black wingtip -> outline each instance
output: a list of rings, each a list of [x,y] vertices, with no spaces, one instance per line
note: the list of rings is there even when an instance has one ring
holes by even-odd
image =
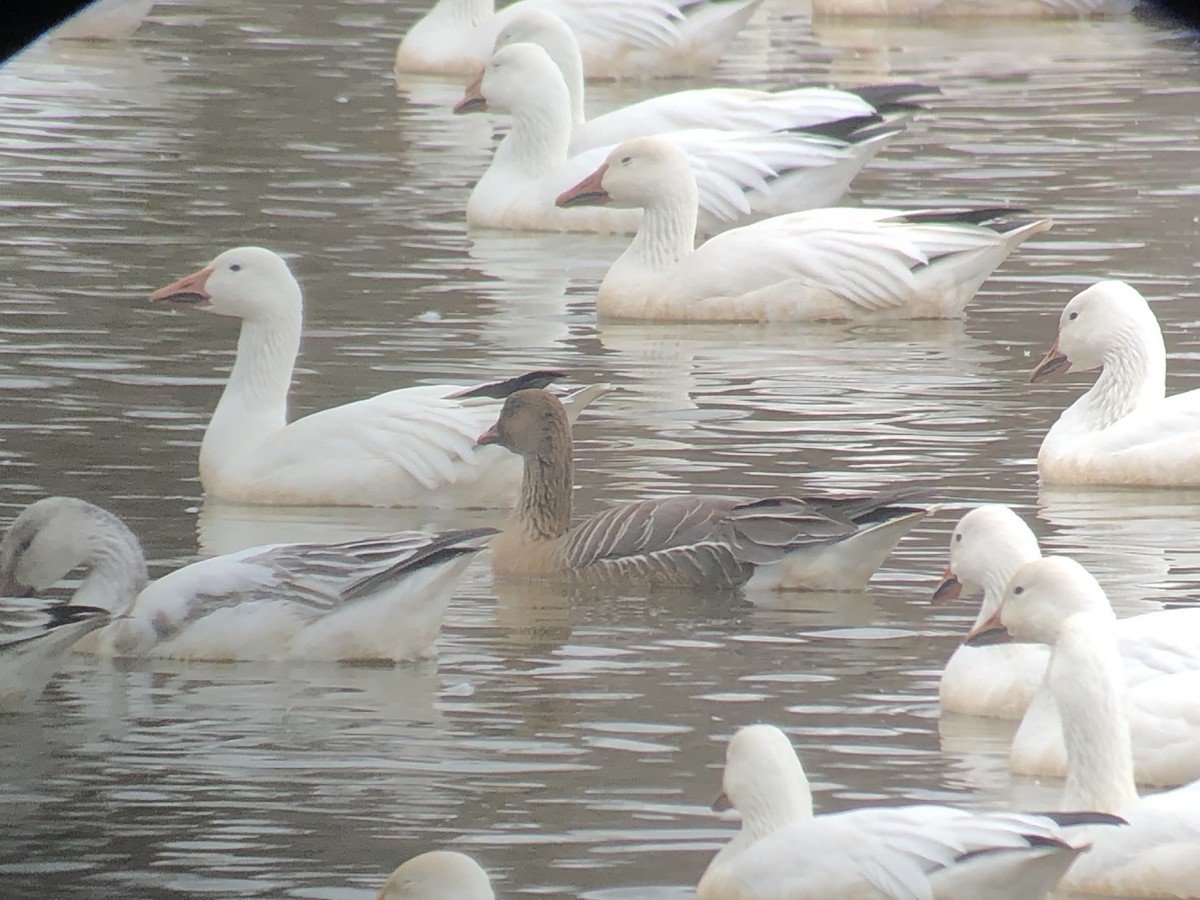
[[[450,395],[454,399],[483,398],[503,399],[519,390],[545,388],[556,380],[565,376],[565,372],[557,370],[536,370],[505,380],[481,385]]]

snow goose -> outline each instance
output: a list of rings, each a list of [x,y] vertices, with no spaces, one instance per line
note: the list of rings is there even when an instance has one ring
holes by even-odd
[[[488,875],[471,856],[453,851],[430,851],[411,858],[394,870],[378,894],[377,900],[494,900],[494,895]]]
[[[1076,612],[1086,612],[1112,621],[1127,685],[1125,714],[1131,727],[1135,771],[1139,784],[1174,785],[1200,777],[1200,608],[1172,609],[1117,619],[1101,587],[1083,567],[1069,557],[1039,557],[1019,568],[1011,578],[998,614],[974,632],[971,640],[1010,639],[1054,645],[1064,621]],[[1014,772],[1032,775],[1063,775],[1068,766],[1060,716],[1049,683],[1045,683],[1032,702],[1014,737],[1010,758]]]
[[[970,18],[996,18],[1075,19],[1123,15],[1133,7],[1135,0],[812,0],[812,13],[815,18],[840,17],[903,17],[930,20]]]
[[[1061,312],[1057,339],[1030,376],[1032,382],[1046,381],[1072,370],[1102,369],[1093,387],[1062,413],[1044,438],[1038,453],[1038,472],[1045,483],[1200,486],[1200,389],[1165,397],[1166,354],[1159,323],[1141,293],[1122,281],[1102,281],[1078,293]]]
[[[520,0],[496,12],[493,0],[438,0],[431,11],[409,29],[397,49],[394,66],[396,73],[407,71],[466,74],[476,72],[491,54],[498,32],[515,16],[531,10],[548,11],[562,18],[574,33],[581,47],[584,74],[590,78],[640,78],[694,76],[704,73],[715,64],[734,35],[747,23],[763,0],[605,0]]]
[[[1085,823],[1115,825],[1120,819],[1095,813],[1033,814],[969,811],[934,805],[875,807],[813,817],[811,793],[803,768],[786,736],[777,727],[759,724],[740,728],[730,741],[717,809],[732,807],[742,815],[741,829],[712,859],[696,888],[700,900],[795,900],[839,897],[874,898],[973,898],[981,900],[1043,897],[1085,846],[1067,842],[1060,827]]]
[[[520,42],[499,49],[464,93],[454,111],[498,110],[512,116],[512,127],[497,147],[492,162],[469,195],[466,212],[469,226],[544,231],[592,231],[634,233],[642,216],[636,209],[562,209],[555,205],[557,197],[598,166],[611,148],[606,146],[571,155],[571,100],[561,72],[542,47]],[[672,132],[666,138],[680,149],[698,182],[699,229],[705,234],[765,215],[836,202],[857,172],[902,128],[854,118],[821,126],[819,134],[801,131],[747,132],[695,129]]]
[[[432,535],[407,532],[335,544],[287,544],[252,548],[186,565],[148,584],[146,561],[138,538],[116,515],[80,499],[49,496],[29,506],[13,521],[0,544],[0,580],[33,591],[46,590],[79,566],[84,573],[70,603],[107,610],[114,621],[75,645],[79,651],[112,657],[163,657],[200,660],[274,659],[403,661],[428,655],[459,576],[495,529],[483,528]]]
[[[83,636],[107,624],[110,614],[102,608],[75,605],[49,604],[43,601],[12,598],[0,601],[0,712],[17,709],[39,696],[56,671],[65,652]]]
[[[926,508],[894,502],[896,496],[817,499],[782,497],[759,500],[689,494],[616,506],[571,526],[573,452],[570,428],[560,401],[543,390],[522,390],[508,397],[496,423],[478,438],[481,444],[497,444],[524,458],[524,478],[516,509],[493,544],[492,567],[497,575],[530,578],[563,578],[587,582],[637,582],[657,585],[715,589],[737,588],[780,590],[798,588],[841,590],[860,589],[889,554],[898,540],[930,511]]]
[[[961,518],[950,540],[950,562],[934,595],[935,602],[947,602],[965,592],[971,596],[982,594],[981,607],[972,628],[978,628],[991,619],[999,608],[1011,575],[1024,563],[1042,556],[1035,536],[1022,519],[1007,506],[994,504],[976,507]],[[1049,648],[1039,643],[1008,642],[982,646],[960,644],[946,664],[938,686],[941,710],[972,715],[1021,719],[1040,686],[1049,657]]]
[[[957,317],[985,279],[1023,241],[1052,227],[1049,219],[990,227],[977,223],[999,217],[1000,210],[909,211],[863,208],[827,208],[783,215],[720,234],[693,250],[697,203],[697,183],[680,151],[659,135],[634,139],[618,146],[594,173],[558,198],[559,206],[606,204],[645,210],[634,241],[606,274],[598,292],[597,312],[619,318],[683,321],[781,321]]]
[[[1068,759],[1063,805],[1066,809],[1081,805],[1120,816],[1129,824],[1118,829],[1098,829],[1089,837],[1093,848],[1075,863],[1063,880],[1063,887],[1078,892],[1122,897],[1195,898],[1200,881],[1200,782],[1194,781],[1174,790],[1139,798],[1135,784],[1128,723],[1124,715],[1122,666],[1110,617],[1082,611],[1067,618],[1060,626],[1047,677],[1062,716]]]
[[[223,252],[203,269],[151,294],[152,301],[241,319],[236,361],[204,436],[199,453],[200,480],[206,493],[218,499],[251,504],[338,506],[402,506],[431,504],[454,507],[502,507],[511,504],[521,472],[500,451],[482,452],[473,447],[473,438],[496,417],[500,400],[514,389],[547,384],[559,373],[533,372],[507,381],[470,387],[437,384],[396,390],[287,421],[288,390],[301,338],[303,307],[300,286],[281,257],[263,248],[243,247]],[[576,392],[567,403],[574,415],[607,388],[595,386]]]
[[[916,107],[904,101],[910,96],[937,90],[926,86],[909,84],[885,85],[848,91],[825,87],[811,86],[776,92],[720,87],[685,90],[657,96],[586,119],[584,108],[584,84],[583,65],[577,38],[562,19],[550,12],[530,9],[512,17],[497,36],[495,50],[517,43],[533,43],[542,47],[561,72],[569,94],[572,124],[570,147],[571,154],[598,147],[610,147],[633,137],[694,128],[748,131],[772,131],[815,126],[824,123],[898,110],[910,111]]]

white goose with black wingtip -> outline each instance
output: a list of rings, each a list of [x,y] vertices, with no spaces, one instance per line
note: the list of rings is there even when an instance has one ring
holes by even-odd
[[[425,385],[395,390],[288,421],[288,394],[304,321],[301,288],[282,257],[264,248],[242,247],[223,252],[201,270],[151,294],[151,301],[240,319],[237,360],[204,435],[199,454],[200,480],[207,495],[233,502],[269,505],[499,507],[510,505],[520,482],[520,467],[499,451],[475,448],[474,437],[493,420],[506,394],[524,387],[547,385],[562,373],[540,370],[503,381],[465,387],[458,385]],[[609,388],[595,384],[563,398],[572,416]]]

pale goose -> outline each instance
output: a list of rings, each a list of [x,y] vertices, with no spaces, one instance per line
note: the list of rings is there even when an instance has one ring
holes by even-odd
[[[431,535],[407,532],[334,544],[287,544],[253,548],[192,563],[149,583],[144,555],[138,538],[116,515],[78,498],[48,497],[31,504],[13,521],[0,544],[0,581],[24,591],[45,591],[78,567],[83,575],[70,603],[102,609],[113,615],[113,622],[75,645],[78,651],[111,657],[162,657],[196,660],[280,659],[405,661],[429,655],[459,576],[495,529],[482,528]]]
[[[503,446],[524,459],[524,479],[516,509],[493,544],[492,567],[496,575],[529,578],[560,578],[588,582],[630,582],[717,590],[743,586],[751,590],[817,589],[846,590],[861,588],[888,555],[898,540],[929,512],[928,508],[891,502],[895,497],[859,497],[844,499],[805,499],[782,497],[759,500],[691,494],[620,505],[571,525],[573,454],[571,433],[563,408],[556,398],[542,390],[522,390],[508,397],[495,425],[480,436],[479,443]]]
[[[642,215],[635,209],[562,209],[555,205],[557,197],[600,164],[610,148],[600,147],[572,155],[570,97],[562,74],[543,48],[532,43],[517,43],[499,49],[464,93],[454,111],[497,110],[512,116],[512,127],[498,145],[490,165],[471,191],[465,212],[470,226],[518,230],[635,233]],[[699,182],[697,228],[706,234],[766,215],[837,202],[859,170],[902,128],[854,118],[820,126],[819,134],[802,131],[749,132],[696,129],[672,132],[665,138],[680,149]]]
[[[1033,383],[1048,380],[1072,370],[1102,369],[1093,386],[1062,413],[1044,438],[1038,453],[1038,472],[1046,483],[1200,486],[1200,389],[1165,397],[1166,355],[1160,325],[1141,293],[1122,281],[1102,281],[1078,293],[1061,312],[1057,339],[1029,378]]]
[[[947,602],[965,592],[970,596],[983,595],[980,609],[972,628],[978,628],[991,619],[1000,606],[1011,575],[1024,563],[1042,556],[1035,535],[1009,507],[993,503],[967,511],[955,528],[950,543],[950,561],[934,594],[934,602]],[[947,662],[939,681],[939,700],[942,711],[1012,719],[1021,719],[1040,687],[1049,657],[1049,647],[1035,643],[1014,642],[982,646],[960,644]]]
[[[377,900],[494,900],[494,895],[488,875],[476,861],[463,853],[452,851],[430,851],[411,858],[395,869],[377,895]]]
[[[616,147],[594,173],[558,198],[559,206],[602,205],[644,209],[643,220],[631,245],[606,273],[597,295],[597,312],[610,317],[680,321],[783,321],[958,317],[985,279],[1023,241],[1052,227],[1049,218],[987,227],[978,223],[1001,217],[1003,210],[904,210],[860,208],[827,208],[782,215],[717,235],[693,250],[698,198],[696,180],[680,150],[658,135],[630,140]]]
[[[1054,644],[1067,617],[1082,611],[1112,621],[1126,683],[1125,714],[1131,727],[1134,765],[1137,782],[1152,785],[1175,785],[1200,777],[1200,607],[1167,610],[1117,619],[1102,589],[1084,568],[1069,557],[1040,557],[1020,567],[1011,578],[998,614],[975,630],[969,641],[1008,639]],[[1061,721],[1049,683],[1045,683],[1032,702],[1014,737],[1010,758],[1014,772],[1031,775],[1063,775],[1067,769],[1067,750],[1063,741]]]
[[[82,637],[108,623],[110,613],[102,608],[12,598],[0,600],[0,712],[11,711],[26,705],[41,694],[56,671],[64,654]]]
[[[571,123],[570,153],[574,154],[593,148],[610,147],[633,137],[694,128],[747,131],[765,131],[809,127],[841,120],[915,108],[905,100],[916,94],[935,92],[934,88],[911,84],[886,85],[846,90],[815,86],[772,92],[763,90],[722,87],[694,89],[659,95],[621,107],[588,119],[585,114],[583,64],[577,40],[562,18],[543,10],[528,10],[512,16],[496,38],[495,50],[517,43],[535,43],[543,48],[562,73],[570,97]]]
[[[645,78],[701,75],[715,64],[734,35],[747,23],[763,0],[604,0],[519,0],[496,12],[493,0],[437,0],[432,9],[408,30],[397,49],[394,64],[396,74],[407,71],[466,74],[475,72],[491,54],[497,34],[512,17],[530,10],[548,11],[562,18],[576,35],[582,51],[584,72],[588,78]]]
[[[1123,15],[1133,7],[1135,0],[811,0],[813,18],[854,17],[878,17],[915,18],[928,21],[948,19],[995,18],[1073,19]]]
[[[228,381],[204,435],[199,454],[200,481],[207,495],[227,501],[271,505],[497,507],[510,506],[520,481],[520,469],[500,452],[475,449],[474,437],[495,418],[501,399],[514,389],[547,384],[559,373],[537,371],[503,382],[475,386],[431,385],[396,390],[311,414],[288,423],[288,392],[304,324],[301,288],[283,259],[265,248],[243,247],[223,252],[205,268],[151,294],[152,301],[241,319],[238,353]],[[566,402],[574,415],[607,388],[596,386],[577,392]]]
[[[1135,787],[1129,728],[1124,716],[1122,667],[1110,617],[1082,611],[1071,616],[1060,626],[1047,677],[1062,716],[1068,756],[1067,777],[1062,805],[1069,809],[1080,805],[1119,816],[1129,824],[1117,829],[1097,829],[1089,838],[1093,848],[1076,862],[1063,880],[1063,888],[1082,893],[1125,897],[1196,898],[1200,893],[1200,782],[1194,781],[1177,789],[1140,798]]]
[[[728,746],[721,796],[714,808],[734,807],[742,816],[741,829],[708,864],[696,890],[700,900],[827,900],[831,898],[893,898],[899,900],[970,897],[974,900],[1034,900],[1047,894],[1086,845],[1066,838],[1062,826],[1088,824],[1117,825],[1119,818],[1096,813],[1035,814],[970,811],[935,805],[872,807],[813,817],[811,792],[802,766],[784,733],[771,725],[752,725],[738,729]]]

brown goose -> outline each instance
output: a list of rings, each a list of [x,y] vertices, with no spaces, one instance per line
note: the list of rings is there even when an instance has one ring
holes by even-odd
[[[512,516],[492,544],[492,568],[496,575],[535,578],[562,578],[592,582],[636,581],[649,584],[724,589],[743,585],[752,589],[810,589],[847,590],[860,588],[890,553],[897,541],[931,510],[896,502],[898,495],[820,499],[779,497],[757,500],[693,494],[616,506],[571,526],[573,468],[571,431],[564,409],[557,399],[541,389],[526,389],[508,396],[497,422],[477,440],[481,444],[499,444],[524,458],[524,473],[520,497]]]

